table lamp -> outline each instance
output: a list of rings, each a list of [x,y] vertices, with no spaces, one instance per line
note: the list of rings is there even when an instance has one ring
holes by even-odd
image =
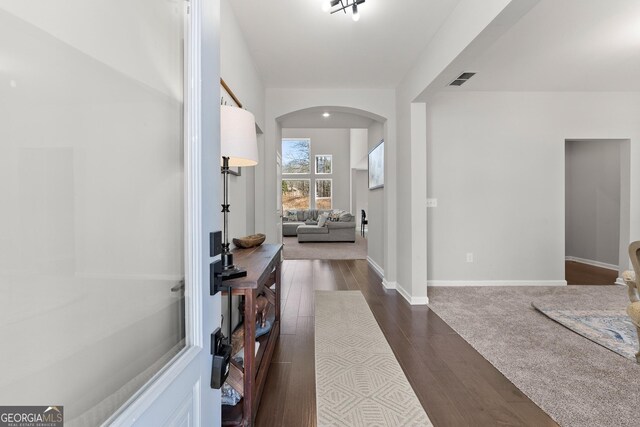
[[[222,211],[224,216],[223,229],[224,240],[222,246],[222,253],[221,257],[223,267],[222,276],[223,280],[246,276],[246,270],[236,267],[233,262],[233,256],[229,251],[228,224],[229,205],[228,198],[229,167],[243,167],[254,166],[258,164],[258,151],[255,126],[255,119],[253,114],[246,110],[239,108],[225,105],[221,105],[221,146],[222,172],[224,176],[223,197]]]

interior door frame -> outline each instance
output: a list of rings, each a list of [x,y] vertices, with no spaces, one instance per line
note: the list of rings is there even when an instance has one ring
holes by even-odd
[[[219,158],[219,135],[219,82],[219,26],[220,0],[185,0],[184,64],[184,186],[185,302],[186,346],[118,410],[103,424],[114,426],[182,424],[199,427],[220,424],[220,393],[210,388],[211,360],[207,338],[215,326],[220,324],[220,298],[218,294],[214,303],[209,295],[209,269],[208,232],[218,226],[211,214],[219,198],[219,168],[206,168],[211,158]]]
[[[283,217],[282,200],[282,157],[280,152],[276,150],[276,178],[277,182],[276,203],[276,229],[277,243],[283,243],[282,230]]]

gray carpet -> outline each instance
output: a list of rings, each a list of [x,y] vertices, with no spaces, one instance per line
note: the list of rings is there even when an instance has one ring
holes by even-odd
[[[531,306],[532,302],[560,309],[616,309],[628,305],[625,286],[568,286],[564,287],[498,287],[430,288],[428,292],[431,308],[513,383],[562,426],[640,426],[640,366],[575,333],[538,312]]]
[[[343,242],[316,242],[298,243],[297,237],[283,237],[284,249],[284,259],[314,259],[337,260],[367,259],[367,240],[357,234],[355,243]]]
[[[319,427],[424,427],[432,425],[387,342],[364,297],[360,291],[315,291],[315,353],[317,417]]]

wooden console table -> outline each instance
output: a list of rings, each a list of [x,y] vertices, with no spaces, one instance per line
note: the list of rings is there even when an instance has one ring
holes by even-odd
[[[231,286],[233,295],[244,296],[244,321],[242,326],[244,330],[244,368],[232,362],[227,382],[239,391],[243,398],[236,406],[222,406],[222,425],[253,426],[276,343],[280,334],[281,266],[281,258],[282,244],[264,244],[258,247],[247,249],[234,249],[234,264],[247,270],[247,276],[223,282],[225,286]],[[256,355],[255,351],[255,340],[256,323],[255,308],[256,298],[263,293],[270,303],[267,319],[272,325],[269,333],[258,338],[260,345]]]

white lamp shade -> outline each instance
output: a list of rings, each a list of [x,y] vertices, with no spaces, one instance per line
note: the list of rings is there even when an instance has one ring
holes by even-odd
[[[221,157],[229,157],[229,166],[237,167],[255,166],[259,161],[254,115],[248,111],[235,107],[221,105]]]

